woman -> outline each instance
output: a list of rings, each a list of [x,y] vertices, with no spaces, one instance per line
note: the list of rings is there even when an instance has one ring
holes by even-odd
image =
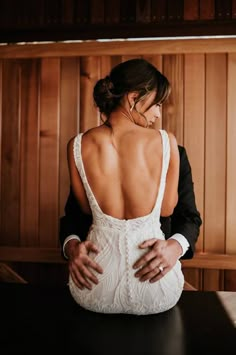
[[[97,275],[99,282],[90,290],[77,286],[73,279],[73,272],[69,278],[69,289],[74,299],[83,307],[95,312],[114,313],[149,314],[166,311],[174,306],[179,299],[183,289],[184,279],[179,260],[175,265],[164,277],[157,281],[158,277],[147,275],[140,281],[132,267],[149,245],[145,242],[152,235],[154,239],[165,239],[160,227],[160,215],[165,216],[171,215],[178,199],[179,154],[176,140],[173,134],[160,130],[149,129],[160,116],[160,107],[170,94],[170,83],[153,65],[142,59],[134,59],[122,63],[113,68],[109,76],[98,81],[94,88],[94,99],[104,122],[101,126],[93,128],[72,138],[68,144],[68,161],[71,184],[75,195],[84,212],[92,214],[93,220],[87,239],[95,244],[100,253],[94,252],[91,258],[102,267],[103,273]],[[161,273],[166,265],[153,265]]]

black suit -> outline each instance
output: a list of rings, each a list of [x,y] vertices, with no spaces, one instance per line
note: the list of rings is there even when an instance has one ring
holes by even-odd
[[[190,245],[189,249],[182,258],[189,259],[193,257],[195,246],[199,233],[202,222],[200,215],[196,207],[191,169],[185,148],[179,146],[180,160],[180,174],[178,191],[179,197],[177,205],[172,216],[167,218],[161,217],[161,227],[167,239],[175,233],[181,233],[188,241]],[[81,240],[85,240],[89,228],[92,222],[92,216],[83,213],[72,192],[71,189],[65,207],[65,216],[61,217],[60,222],[60,241],[62,246],[66,237],[72,234],[78,235]]]

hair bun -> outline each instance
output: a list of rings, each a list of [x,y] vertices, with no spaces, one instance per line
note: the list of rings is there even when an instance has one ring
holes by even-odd
[[[107,76],[103,79],[104,83],[104,87],[106,91],[112,95],[112,92],[114,88],[114,86],[111,80],[110,76]]]
[[[114,94],[114,86],[109,75],[97,81],[96,85],[95,85],[93,94],[94,100],[99,109],[101,113],[106,113],[104,114],[109,115],[115,107],[117,99]]]

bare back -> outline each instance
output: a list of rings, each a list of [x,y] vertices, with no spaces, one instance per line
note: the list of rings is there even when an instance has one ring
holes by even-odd
[[[160,133],[154,130],[135,126],[128,130],[112,130],[105,126],[101,126],[92,129],[83,134],[82,141],[82,156],[84,167],[88,182],[95,197],[102,211],[106,214],[119,219],[129,219],[143,216],[149,214],[152,210],[155,204],[159,188],[162,165],[162,139]],[[71,140],[68,147],[70,172],[73,190],[84,212],[90,213],[88,201],[78,172],[74,166],[72,169],[73,161],[73,148],[72,150],[73,140]]]

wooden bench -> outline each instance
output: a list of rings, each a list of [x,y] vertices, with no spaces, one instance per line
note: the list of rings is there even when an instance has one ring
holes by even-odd
[[[185,268],[209,269],[224,270],[236,270],[236,255],[222,254],[209,253],[199,252],[200,253],[195,253],[194,257],[191,259],[181,260],[182,266]]]
[[[51,248],[29,247],[8,247],[2,246],[0,249],[0,261],[5,262],[19,262],[48,263],[59,264],[66,263],[66,261],[63,257],[59,248]],[[193,258],[185,260],[181,260],[182,266],[184,268],[206,269],[227,270],[236,270],[236,255],[221,254],[217,254],[200,252],[196,252]],[[192,285],[187,282],[186,281],[185,286],[185,290],[196,290]],[[12,270],[13,274],[15,272]]]
[[[60,248],[51,248],[29,247],[10,247],[0,246],[0,261],[7,262],[26,262],[49,263],[65,263],[66,261],[62,256]],[[182,266],[185,268],[210,269],[236,270],[236,255],[196,252],[192,259],[181,260]]]
[[[17,283],[27,283],[27,281],[23,278],[10,267],[7,264],[3,263],[0,262],[0,282]]]

